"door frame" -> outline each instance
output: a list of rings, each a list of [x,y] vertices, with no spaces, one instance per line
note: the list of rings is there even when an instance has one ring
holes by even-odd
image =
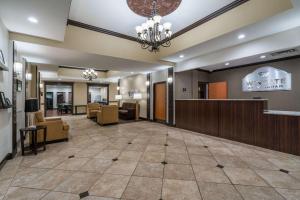
[[[107,89],[107,105],[109,105],[109,84],[97,83],[87,83],[87,104],[91,102],[88,102],[89,96],[89,88],[93,86],[106,87]]]
[[[46,90],[48,85],[64,85],[71,86],[72,90],[71,88],[72,92],[72,110],[71,114],[73,114],[74,100],[74,83],[72,82],[53,82],[45,81],[44,84],[44,115],[46,118],[46,105],[45,107],[46,99]]]
[[[159,81],[161,82],[157,82],[153,83],[153,98],[152,100],[153,106],[152,110],[153,108],[153,121],[157,122],[166,123],[167,123],[167,108],[168,104],[167,99],[168,92],[167,89],[168,85],[167,81]],[[155,97],[156,99],[155,87],[157,84],[161,84],[164,83],[165,85],[166,92],[165,97],[165,114],[166,118],[165,121],[157,120],[156,121],[155,114]]]

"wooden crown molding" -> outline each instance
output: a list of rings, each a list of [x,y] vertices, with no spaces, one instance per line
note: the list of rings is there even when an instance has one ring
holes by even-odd
[[[197,27],[221,15],[245,3],[251,0],[236,0],[231,3],[223,7],[216,11],[201,19],[192,24],[173,34],[172,39],[173,39]],[[69,19],[67,21],[67,25],[70,25],[101,33],[107,34],[113,36],[137,42],[137,41],[136,37],[131,36],[117,32],[102,28],[87,24],[77,21]],[[161,42],[163,43],[166,41],[164,40]]]

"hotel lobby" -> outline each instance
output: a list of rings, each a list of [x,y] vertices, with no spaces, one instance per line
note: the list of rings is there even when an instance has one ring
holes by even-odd
[[[300,0],[295,0],[121,0],[49,0],[45,1],[23,0],[0,0],[0,200],[228,200],[300,200]]]

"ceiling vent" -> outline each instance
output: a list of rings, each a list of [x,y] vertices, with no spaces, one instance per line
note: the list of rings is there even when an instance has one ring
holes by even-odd
[[[289,50],[285,50],[277,52],[271,53],[271,56],[275,57],[278,56],[286,56],[290,54],[293,54],[298,50],[294,49],[287,49]]]

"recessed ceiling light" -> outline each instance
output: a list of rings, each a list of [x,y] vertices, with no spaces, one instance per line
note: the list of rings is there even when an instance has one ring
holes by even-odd
[[[238,39],[244,39],[246,37],[245,34],[240,34],[238,37]]]
[[[266,55],[261,55],[260,58],[262,59],[266,58]]]
[[[178,56],[181,58],[184,58],[184,55],[183,54]]]
[[[229,66],[231,64],[228,62],[224,64],[227,66]]]
[[[29,22],[37,24],[38,22],[38,20],[34,17],[29,17],[27,18]]]

